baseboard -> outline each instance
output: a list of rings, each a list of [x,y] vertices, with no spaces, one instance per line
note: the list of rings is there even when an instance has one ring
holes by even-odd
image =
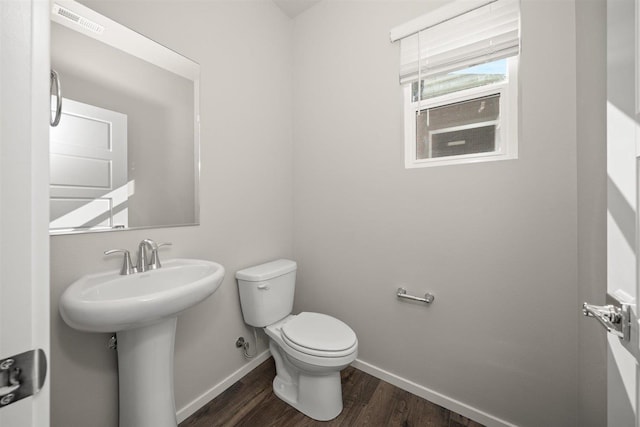
[[[194,400],[178,410],[176,415],[178,423],[184,421],[198,410],[223,392],[236,382],[246,375],[271,356],[270,351],[267,349],[258,355],[249,362]]]
[[[357,358],[352,364],[353,367],[420,397],[482,424],[488,427],[518,427],[513,424],[480,410],[406,379],[398,376]]]
[[[480,423],[488,427],[518,427],[513,424],[435,391],[382,369],[357,358],[352,364],[353,367],[411,393]],[[197,398],[177,411],[177,419],[178,423],[182,422],[254,369],[271,356],[270,351],[267,349]]]

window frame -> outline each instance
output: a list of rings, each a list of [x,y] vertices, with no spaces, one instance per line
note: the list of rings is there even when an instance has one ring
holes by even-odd
[[[507,58],[507,77],[504,81],[462,90],[419,101],[412,102],[412,83],[405,84],[403,88],[404,96],[404,133],[405,169],[416,168],[514,159],[518,159],[518,71],[519,55]],[[477,153],[422,159],[417,159],[417,124],[416,116],[419,109],[423,111],[432,108],[441,107],[499,93],[500,97],[499,105],[500,113],[497,121],[496,134],[496,150],[489,152]],[[470,124],[468,127],[480,127],[487,122]]]

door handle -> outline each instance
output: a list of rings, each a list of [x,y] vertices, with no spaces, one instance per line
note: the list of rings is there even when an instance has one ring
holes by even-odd
[[[62,95],[59,75],[55,70],[51,69],[50,72],[50,96],[53,97],[54,96],[53,89],[55,85],[56,104],[55,113],[53,118],[50,117],[50,126],[55,127],[59,124],[62,112]]]
[[[611,304],[603,306],[592,305],[585,302],[584,301],[582,309],[585,316],[594,318],[610,333],[625,341],[630,341],[630,306],[627,304],[623,304],[619,307]]]

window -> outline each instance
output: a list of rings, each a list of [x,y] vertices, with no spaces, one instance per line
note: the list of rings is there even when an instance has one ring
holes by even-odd
[[[439,10],[435,17],[427,15],[392,31],[392,39],[401,39],[401,58],[400,81],[404,89],[405,139],[405,166],[409,168],[517,158],[517,76],[519,49],[519,10],[517,1],[498,0],[469,11],[449,11],[454,17],[447,17],[447,11]],[[459,7],[464,2],[454,2],[453,7]]]

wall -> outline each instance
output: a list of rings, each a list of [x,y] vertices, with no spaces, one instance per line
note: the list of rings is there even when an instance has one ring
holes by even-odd
[[[578,227],[578,299],[576,308],[586,301],[595,304],[604,305],[607,279],[606,216],[607,193],[606,154],[606,0],[576,1],[577,85],[577,131]],[[606,334],[598,323],[585,319],[580,310],[576,310],[579,328],[578,425],[585,427],[598,427],[607,425],[607,391],[603,386],[607,380]]]
[[[174,246],[162,250],[162,257],[187,257],[214,260],[226,266],[227,276],[215,295],[179,316],[176,340],[175,367],[175,397],[178,410],[195,399],[247,362],[234,345],[237,336],[252,336],[242,320],[234,275],[236,270],[277,257],[292,257],[292,242],[291,29],[292,23],[272,2],[252,1],[181,1],[179,9],[174,1],[86,3],[87,5],[201,64],[201,141],[202,161],[201,226],[51,237],[51,344],[52,426],[117,426],[117,376],[115,352],[106,348],[109,335],[78,332],[65,325],[58,313],[58,301],[63,290],[76,279],[87,273],[119,268],[121,259],[102,256],[104,250],[119,247],[134,250],[141,239],[149,237],[157,241],[172,241]],[[267,348],[261,341],[259,351]]]
[[[296,258],[300,267],[295,310],[318,310],[342,318],[358,332],[361,360],[488,413],[492,417],[524,426],[603,425],[602,366],[599,328],[580,319],[577,301],[601,299],[603,198],[600,111],[595,105],[602,95],[596,88],[603,72],[591,62],[601,54],[601,4],[587,2],[548,1],[523,0],[520,156],[519,160],[407,171],[403,168],[402,101],[397,81],[398,46],[388,42],[388,29],[438,6],[431,2],[323,2],[298,17],[293,24],[268,2],[181,2],[178,14],[172,2],[108,2],[89,5],[202,64],[202,226],[57,237],[51,238],[51,336],[52,426],[117,426],[117,377],[115,353],[105,348],[108,335],[76,332],[65,325],[56,310],[61,291],[84,273],[119,268],[119,259],[102,257],[102,251],[114,247],[134,248],[143,237],[175,243],[163,257],[194,257],[220,261],[229,272],[217,294],[180,316],[176,340],[176,401],[178,410],[246,363],[233,344],[237,336],[249,334],[242,321],[233,273],[237,269],[280,256]],[[438,299],[430,308],[395,301],[394,292],[400,283],[416,294],[432,290]],[[245,205],[249,199],[259,211]]]
[[[399,45],[389,43],[388,30],[437,6],[431,2],[322,2],[295,20],[294,37],[294,252],[300,266],[295,310],[322,311],[342,319],[354,328],[359,338],[359,359],[369,364],[461,403],[488,416],[492,424],[511,423],[521,426],[577,426],[578,325],[577,248],[576,33],[574,1],[522,1],[522,49],[520,73],[520,135],[518,160],[409,170],[403,168],[402,96],[398,81]],[[437,298],[431,307],[397,301],[394,291],[402,284],[413,294],[433,292]]]

